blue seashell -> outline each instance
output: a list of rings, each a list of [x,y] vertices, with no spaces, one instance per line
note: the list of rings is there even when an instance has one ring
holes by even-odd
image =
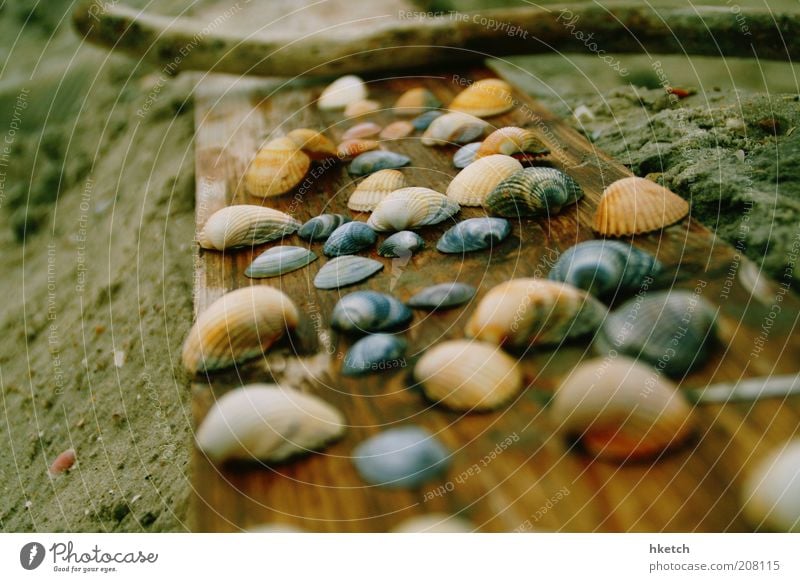
[[[462,253],[486,249],[500,243],[510,234],[511,228],[509,222],[503,218],[481,217],[464,220],[458,223],[443,234],[437,244],[437,250],[444,253]]]
[[[396,258],[404,258],[412,256],[416,252],[424,247],[424,241],[420,235],[411,231],[400,231],[386,238],[378,249],[378,254],[385,257]]]
[[[312,218],[303,224],[298,231],[298,235],[303,239],[311,241],[324,241],[341,225],[351,221],[351,218],[340,214],[323,214]]]
[[[377,237],[375,231],[363,222],[354,221],[345,223],[338,228],[330,235],[323,248],[324,254],[328,256],[338,256],[352,254],[369,247],[375,244]]]
[[[407,156],[390,151],[380,150],[373,150],[361,154],[352,161],[348,169],[349,173],[356,176],[362,176],[386,169],[396,169],[411,164],[411,159]]]
[[[565,173],[553,168],[539,167],[529,167],[517,172],[500,182],[484,201],[483,205],[485,209],[494,215],[506,217],[552,215],[558,213],[564,206],[575,203],[584,195],[579,184]]]
[[[441,309],[446,309],[458,306],[472,299],[476,293],[475,287],[462,283],[452,282],[435,285],[424,289],[413,296],[406,303],[413,308],[428,309],[432,310]]]
[[[357,291],[341,298],[334,308],[331,317],[331,326],[340,331],[351,333],[369,333],[390,330],[406,324],[412,319],[413,315],[410,309],[400,301],[390,295],[373,291]]]
[[[345,255],[331,260],[319,270],[314,280],[314,285],[319,289],[334,289],[356,283],[368,278],[383,269],[383,263],[371,259],[350,255]]]
[[[411,120],[411,123],[417,131],[425,131],[435,119],[443,115],[443,111],[428,111]]]
[[[466,167],[474,161],[475,161],[477,152],[483,142],[473,142],[463,146],[457,150],[453,157],[453,163],[456,168],[462,169]]]
[[[406,340],[395,335],[380,333],[366,336],[353,344],[345,356],[342,368],[342,374],[352,376],[405,367],[406,363],[404,357],[407,346]]]
[[[306,266],[318,258],[316,254],[305,248],[293,246],[277,246],[267,250],[258,256],[248,267],[245,272],[246,276],[252,278],[263,278],[279,276]]]
[[[390,488],[411,488],[419,486],[443,474],[449,465],[449,451],[425,429],[415,426],[406,426],[385,431],[364,441],[353,450],[353,458],[355,466],[362,478],[369,483]]]

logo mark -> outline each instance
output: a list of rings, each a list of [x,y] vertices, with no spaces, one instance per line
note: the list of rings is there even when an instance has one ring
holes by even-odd
[[[23,568],[27,570],[33,570],[39,567],[42,563],[45,557],[45,549],[43,545],[37,542],[30,542],[23,546],[20,552],[20,562]]]

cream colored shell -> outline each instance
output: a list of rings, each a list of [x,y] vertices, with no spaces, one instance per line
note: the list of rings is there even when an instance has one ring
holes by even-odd
[[[432,146],[451,145],[455,143],[465,143],[477,140],[490,125],[478,117],[461,112],[450,112],[435,118],[424,132],[421,139],[423,145]]]
[[[451,199],[463,206],[481,206],[486,198],[502,180],[523,169],[522,165],[515,159],[506,155],[491,155],[475,161],[459,172],[447,188],[446,195]]]
[[[779,447],[764,458],[759,460],[744,481],[741,493],[742,504],[745,517],[754,528],[776,532],[793,533],[800,533],[800,440],[793,440]]]
[[[352,210],[362,212],[370,212],[387,196],[392,192],[406,187],[406,181],[404,176],[400,171],[388,169],[386,170],[381,170],[370,175],[359,184],[349,198],[347,205]]]
[[[683,199],[662,186],[644,178],[628,177],[614,182],[605,189],[597,208],[593,222],[593,229],[602,234],[612,236],[624,236],[660,230],[683,219],[689,213],[689,204]]]
[[[479,117],[488,117],[504,113],[512,109],[515,105],[511,85],[499,79],[484,79],[476,82],[465,89],[454,98],[449,107],[450,111],[461,111]]]
[[[409,90],[402,94],[397,100],[394,105],[395,113],[401,116],[415,116],[423,113],[429,109],[439,107],[442,103],[427,89],[422,87],[418,87]]]
[[[293,233],[300,227],[300,223],[289,215],[274,209],[255,205],[235,205],[221,209],[213,214],[206,222],[202,229],[198,234],[198,242],[202,248],[220,250],[253,245],[271,241]]]
[[[346,75],[336,80],[324,89],[317,102],[318,108],[322,110],[332,110],[345,108],[348,104],[362,100],[367,99],[367,89],[363,80],[355,75]]]
[[[442,194],[427,188],[417,187],[408,187],[394,191],[384,198],[375,208],[367,223],[376,231],[390,231],[397,232],[429,225],[436,224],[456,214],[460,209],[459,205]]]
[[[344,113],[347,118],[355,118],[375,112],[380,109],[380,105],[377,101],[365,99],[349,103],[345,108]]]
[[[246,191],[253,196],[262,198],[276,196],[289,192],[302,181],[310,166],[311,160],[298,146],[292,138],[283,137],[271,141],[262,148],[258,152],[245,173],[244,182]]]
[[[337,150],[336,146],[331,140],[321,133],[311,129],[302,128],[290,131],[287,135],[297,146],[313,160],[322,160],[335,158],[337,154]]]
[[[478,149],[476,155],[476,159],[496,154],[501,154],[509,156],[513,154],[530,152],[533,153],[544,153],[547,149],[531,130],[518,127],[509,126],[498,129],[487,136]]]

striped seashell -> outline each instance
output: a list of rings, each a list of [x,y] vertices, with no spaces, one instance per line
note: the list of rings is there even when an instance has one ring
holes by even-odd
[[[482,299],[467,324],[466,334],[471,337],[500,345],[507,345],[513,348],[525,348],[531,346],[555,344],[595,332],[603,322],[608,312],[603,304],[583,291],[566,284],[535,278],[521,278],[508,281],[494,287]]]
[[[586,450],[596,457],[618,461],[639,460],[656,456],[686,441],[692,432],[691,408],[677,387],[651,368],[624,357],[613,359],[596,359],[580,364],[564,379],[551,402],[550,411],[561,432],[570,437],[578,437]]]
[[[378,204],[381,201],[393,191],[406,187],[406,181],[404,176],[400,171],[394,170],[381,170],[370,175],[359,184],[348,200],[347,204],[350,209],[361,212],[371,212]]]
[[[425,244],[423,239],[418,234],[411,231],[400,231],[386,238],[382,244],[378,247],[378,254],[385,257],[394,258],[405,258],[410,257],[417,251],[423,248]]]
[[[402,522],[392,529],[392,533],[437,533],[441,534],[470,533],[477,531],[478,528],[468,521],[462,518],[443,513],[431,513],[423,515],[417,516],[408,519]]]
[[[507,82],[494,78],[492,79],[485,79],[477,81],[462,91],[454,98],[449,107],[450,111],[457,111],[480,117],[490,117],[504,113],[514,108],[515,102],[511,86]]]
[[[428,188],[410,187],[394,191],[381,201],[374,210],[368,221],[369,225],[376,231],[398,231],[436,224],[458,213],[460,209],[459,205],[445,196]]]
[[[348,104],[362,100],[367,99],[367,90],[366,85],[362,79],[354,75],[346,75],[336,80],[324,89],[317,102],[318,108],[322,110],[333,110],[345,108]]]
[[[462,206],[481,206],[487,197],[502,181],[518,172],[523,170],[523,166],[515,159],[506,155],[492,155],[475,161],[459,172],[449,185],[446,192],[447,196]]]
[[[758,460],[755,467],[746,478],[742,487],[741,496],[744,516],[751,525],[758,530],[786,533],[800,533],[800,455],[800,440],[792,440],[773,450],[765,457]]]
[[[299,222],[287,214],[271,208],[252,205],[235,205],[223,208],[216,212],[208,219],[197,237],[200,246],[205,249],[222,250],[259,244],[272,241],[294,233],[300,226]]]
[[[337,148],[337,156],[343,160],[350,160],[366,152],[376,150],[380,147],[380,143],[376,140],[362,139],[352,139],[341,142]]]
[[[434,120],[445,114],[441,111],[427,111],[411,120],[412,126],[418,131],[426,131],[428,128]]]
[[[277,289],[265,286],[251,286],[232,291],[219,298],[198,316],[184,343],[182,357],[184,368],[191,374],[221,369],[260,356],[288,331],[297,326],[299,319],[298,311],[291,299]]]
[[[294,246],[277,246],[267,250],[256,258],[245,271],[246,276],[252,278],[265,278],[279,276],[303,268],[318,258],[316,254],[306,248]]]
[[[628,177],[614,182],[604,190],[595,214],[592,228],[603,235],[612,236],[624,236],[656,231],[682,220],[689,213],[689,204],[683,199],[662,186],[644,178]]]
[[[350,285],[364,280],[383,269],[383,263],[371,259],[350,255],[345,255],[333,259],[324,265],[317,274],[314,280],[314,284],[316,288],[325,290],[338,288]]]
[[[395,114],[402,116],[416,116],[422,114],[430,109],[435,109],[441,106],[441,103],[431,91],[422,87],[418,87],[409,90],[402,94],[397,100],[394,105]]]
[[[404,155],[389,151],[378,150],[380,151],[369,151],[358,156],[353,160],[348,168],[349,173],[356,176],[364,176],[381,170],[390,169],[397,169],[410,164],[412,159]]]
[[[375,244],[377,237],[376,232],[365,223],[356,221],[352,221],[342,225],[333,232],[327,240],[323,248],[323,253],[327,256],[333,257],[337,256],[354,254]]]
[[[532,130],[511,126],[498,129],[491,133],[482,143],[476,154],[477,159],[492,155],[501,154],[509,156],[515,155],[522,155],[527,160],[540,158],[549,154],[550,150],[538,139]]]
[[[345,108],[344,113],[345,117],[352,118],[360,117],[378,111],[381,107],[380,103],[373,100],[365,99],[363,100],[355,101],[348,104]]]
[[[302,128],[296,129],[288,133],[287,137],[293,141],[301,150],[313,160],[318,161],[329,159],[333,159],[337,157],[337,147],[333,142],[321,133],[311,129]]]
[[[338,228],[343,224],[351,221],[351,218],[340,214],[323,214],[312,218],[303,224],[299,229],[297,234],[301,238],[311,242],[324,241]]]
[[[346,333],[373,333],[396,329],[409,323],[413,316],[411,310],[400,301],[388,294],[372,291],[358,291],[346,295],[338,301],[331,315],[331,327]]]
[[[456,168],[463,169],[475,161],[478,150],[483,142],[471,142],[459,148],[453,156],[453,164]]]
[[[554,168],[533,167],[523,169],[500,182],[485,199],[483,205],[486,210],[492,214],[506,217],[529,216],[551,216],[557,214],[563,207],[577,202],[584,195],[581,187],[568,175]]]
[[[439,240],[436,247],[438,251],[449,254],[470,252],[492,248],[504,240],[511,233],[511,227],[508,221],[502,218],[484,217],[465,219],[446,231]]]
[[[498,346],[478,341],[464,340],[453,340],[441,343],[426,351],[414,368],[414,379],[421,384],[427,397],[454,410],[465,411],[493,410],[506,403],[517,395],[521,390],[523,385],[521,373],[515,360],[503,352]]]
[[[312,160],[301,150],[293,140],[287,137],[282,137],[269,142],[259,150],[244,175],[244,183],[246,191],[253,196],[263,198],[281,195],[290,191],[301,182],[308,171]]]
[[[294,389],[273,384],[251,384],[230,391],[217,400],[199,426],[196,437],[197,446],[212,462],[244,461],[280,462],[294,456],[317,450],[340,437],[345,431],[343,415],[329,404],[314,396],[300,392]]]
[[[467,284],[455,282],[434,285],[426,288],[411,297],[407,302],[410,307],[419,309],[436,310],[441,310],[448,309],[459,306],[471,300],[476,295],[476,288]]]
[[[474,116],[459,112],[450,112],[435,118],[425,131],[421,139],[423,145],[432,146],[460,144],[465,144],[475,140],[484,134],[490,124]]]
[[[381,126],[373,122],[364,122],[351,127],[342,134],[342,141],[357,139],[363,139],[375,136],[381,132],[382,128]]]
[[[392,123],[386,126],[379,134],[380,138],[388,140],[399,139],[409,136],[414,132],[414,126],[408,121],[401,120]]]
[[[356,376],[371,373],[405,367],[404,357],[407,347],[407,341],[397,336],[389,334],[373,334],[360,339],[351,346],[344,358],[342,369],[342,374],[348,376]]]

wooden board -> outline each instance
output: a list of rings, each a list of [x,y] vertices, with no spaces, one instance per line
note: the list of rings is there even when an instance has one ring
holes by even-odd
[[[417,313],[406,335],[410,344],[406,367],[360,379],[339,377],[338,371],[349,340],[329,331],[329,314],[341,295],[360,288],[389,291],[403,300],[430,283],[458,280],[479,287],[478,300],[494,285],[512,277],[545,276],[560,251],[595,235],[587,227],[604,185],[630,173],[525,95],[519,93],[514,111],[489,121],[496,126],[519,125],[533,128],[553,151],[552,165],[568,172],[585,188],[585,199],[551,219],[513,220],[513,234],[494,251],[447,257],[434,250],[435,242],[450,223],[421,230],[428,247],[408,262],[379,258],[374,249],[364,254],[384,262],[385,271],[363,283],[340,291],[317,291],[310,282],[326,260],[318,243],[312,248],[322,257],[307,268],[278,278],[252,282],[242,274],[252,258],[269,246],[224,253],[199,250],[196,258],[195,305],[199,313],[223,293],[244,285],[259,284],[278,286],[295,300],[304,316],[298,332],[265,357],[232,371],[200,379],[192,386],[195,421],[200,421],[216,397],[245,382],[277,380],[313,392],[342,410],[350,424],[345,438],[322,452],[276,466],[213,467],[200,453],[194,453],[194,527],[200,531],[234,531],[268,522],[291,524],[310,531],[386,532],[405,518],[433,511],[459,513],[483,531],[544,530],[571,531],[746,531],[736,500],[743,472],[769,449],[795,434],[800,416],[800,402],[796,399],[702,406],[696,412],[700,432],[692,444],[655,462],[621,465],[590,460],[556,435],[541,398],[576,361],[593,355],[586,342],[570,344],[555,351],[538,350],[523,361],[529,387],[512,405],[495,413],[462,415],[435,406],[407,386],[408,373],[421,351],[444,339],[462,337],[465,323],[475,305],[435,315]],[[685,378],[681,387],[796,371],[798,300],[781,282],[760,281],[755,297],[742,284],[754,266],[692,219],[658,233],[638,237],[634,243],[657,254],[666,267],[658,286],[693,289],[703,284],[702,296],[719,307],[722,336],[709,363]],[[321,128],[336,141],[351,123],[337,114],[321,114],[313,104],[322,87],[309,84],[281,85],[274,81],[207,76],[196,92],[197,226],[201,228],[210,214],[228,204],[260,202],[244,194],[240,177],[257,148],[266,139],[299,127]],[[454,452],[447,476],[415,490],[388,490],[365,485],[348,459],[354,445],[385,428],[414,423],[430,429]],[[314,171],[297,192],[266,201],[303,221],[322,212],[349,213],[345,203],[355,184],[342,165]],[[454,148],[429,148],[412,138],[385,146],[411,156],[414,165],[404,171],[410,183],[443,191],[457,171],[450,165]],[[407,88],[425,84],[446,104],[461,87],[459,79],[475,80],[492,74],[482,68],[461,73],[371,80],[369,93],[387,107]],[[393,119],[389,111],[372,117],[382,125]],[[479,209],[464,209],[461,218],[482,215]],[[759,340],[763,325],[771,326],[764,342]],[[304,244],[298,237],[290,237],[286,244]]]

